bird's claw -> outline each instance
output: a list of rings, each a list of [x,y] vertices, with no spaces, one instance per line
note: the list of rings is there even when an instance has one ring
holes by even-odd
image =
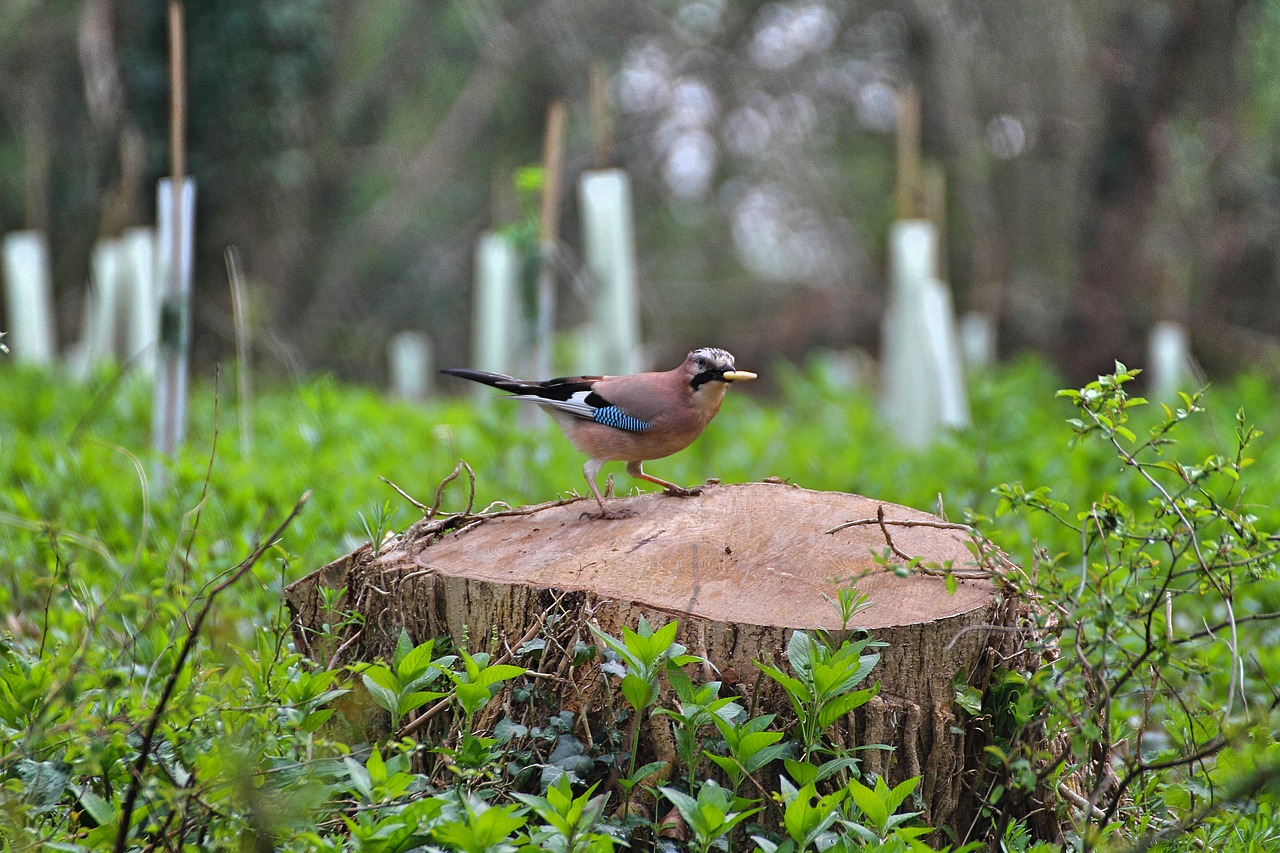
[[[682,487],[667,487],[664,492],[667,495],[677,497],[690,497],[702,495],[703,491],[702,487],[696,487],[687,489]]]

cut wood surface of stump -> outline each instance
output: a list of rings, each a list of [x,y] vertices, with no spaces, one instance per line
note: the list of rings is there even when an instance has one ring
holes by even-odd
[[[859,753],[864,771],[886,774],[891,783],[920,774],[924,819],[965,832],[977,811],[984,738],[982,727],[966,726],[955,701],[957,679],[983,690],[992,670],[1016,656],[1018,632],[1006,629],[1022,616],[1008,601],[964,528],[924,512],[851,494],[814,491],[779,483],[706,486],[700,496],[684,498],[650,494],[616,499],[610,506],[635,512],[630,518],[603,520],[584,517],[595,502],[571,501],[487,515],[421,522],[376,552],[367,545],[291,585],[286,594],[300,647],[321,660],[335,652],[310,645],[324,621],[320,588],[346,588],[342,606],[363,614],[361,633],[344,651],[351,659],[389,658],[402,627],[416,643],[444,634],[475,651],[512,649],[553,625],[576,626],[576,639],[592,642],[586,623],[617,636],[644,616],[654,626],[678,619],[680,642],[709,661],[728,692],[746,697],[760,713],[792,714],[786,698],[769,679],[760,678],[755,660],[786,667],[784,654],[792,630],[841,629],[841,617],[834,604],[841,586],[854,585],[868,603],[848,624],[887,644],[870,680],[879,682],[880,694],[836,726],[835,738],[845,745],[889,744],[894,751],[870,750]],[[585,714],[601,692],[579,684],[573,694]],[[545,649],[562,647],[571,658],[575,637],[556,635]],[[573,677],[579,667],[566,661],[555,663],[558,678]],[[656,741],[648,749],[660,758],[668,750]],[[579,676],[601,681],[598,667]]]

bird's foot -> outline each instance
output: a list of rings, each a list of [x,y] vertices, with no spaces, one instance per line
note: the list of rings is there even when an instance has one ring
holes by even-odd
[[[637,514],[632,510],[624,508],[606,509],[602,508],[600,512],[596,513],[586,512],[581,513],[580,519],[591,520],[616,520],[634,517]]]
[[[685,488],[677,486],[668,486],[664,492],[667,495],[677,497],[690,497],[702,495],[703,491],[702,487]]]

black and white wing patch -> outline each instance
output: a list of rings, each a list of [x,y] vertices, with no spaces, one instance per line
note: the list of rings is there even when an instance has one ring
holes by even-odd
[[[617,429],[633,432],[641,432],[650,428],[650,423],[630,415],[592,390],[593,382],[560,382],[554,381],[531,387],[521,388],[525,392],[513,398],[527,400],[551,409]]]

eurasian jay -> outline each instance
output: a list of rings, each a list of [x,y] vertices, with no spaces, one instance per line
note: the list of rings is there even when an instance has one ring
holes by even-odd
[[[589,457],[582,470],[601,511],[598,518],[623,518],[633,513],[607,510],[594,478],[607,461],[626,461],[629,475],[663,486],[667,494],[683,497],[698,494],[700,489],[687,489],[643,472],[642,462],[667,456],[687,447],[699,436],[718,411],[730,382],[756,379],[756,374],[735,369],[733,356],[723,349],[704,347],[690,352],[682,365],[672,370],[621,376],[578,376],[539,381],[522,381],[506,375],[469,369],[445,369],[440,372],[489,385],[516,395],[511,398],[536,403],[554,418],[574,446]]]

